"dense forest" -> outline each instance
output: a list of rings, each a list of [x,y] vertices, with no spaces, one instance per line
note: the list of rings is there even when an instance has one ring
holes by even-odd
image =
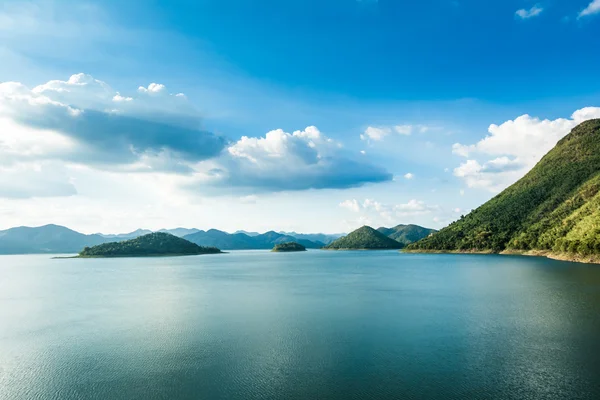
[[[193,255],[221,253],[219,249],[212,247],[202,247],[183,239],[170,234],[164,233],[156,232],[133,239],[120,242],[115,242],[102,244],[92,247],[85,247],[78,256],[83,257],[132,257],[155,256],[178,255]]]
[[[600,254],[600,119],[583,122],[555,146],[526,176],[480,207],[437,233],[407,247],[408,250],[473,251],[494,251],[515,250],[519,251],[538,250],[585,255]]]
[[[295,242],[286,242],[288,243],[283,243],[275,245],[275,247],[271,250],[274,252],[293,252],[306,251],[306,247],[302,245]]]

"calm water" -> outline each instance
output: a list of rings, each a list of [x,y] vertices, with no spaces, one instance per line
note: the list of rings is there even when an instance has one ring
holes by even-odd
[[[468,398],[491,399],[600,399],[600,266],[566,263],[537,258],[499,256],[405,255],[394,252],[311,252],[294,254],[281,254],[257,251],[195,257],[143,259],[50,260],[47,256],[0,256],[0,399],[377,399]]]

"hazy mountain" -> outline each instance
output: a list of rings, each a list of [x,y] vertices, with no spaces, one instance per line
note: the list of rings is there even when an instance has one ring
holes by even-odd
[[[328,244],[341,237],[345,235],[344,233],[336,234],[324,234],[320,233],[310,234],[302,234],[294,232],[278,232],[281,234],[299,239],[307,240],[315,242],[320,242],[326,244]]]
[[[47,225],[39,227],[18,227],[0,231],[0,254],[18,254],[41,253],[77,253],[87,246],[92,246],[107,242],[110,239],[97,235],[87,235],[79,233],[65,227],[54,225]]]
[[[560,253],[566,256],[600,256],[600,119],[586,121],[574,128],[571,133],[562,139],[527,175],[495,197],[466,216],[427,238],[407,246],[411,250],[468,251],[485,251],[500,252],[506,250],[526,251],[530,250]]]
[[[431,234],[437,232],[436,230],[426,228],[416,225],[411,224],[407,225],[400,224],[392,228],[388,228],[382,227],[377,229],[378,231],[391,238],[405,245],[415,242],[427,237]]]
[[[185,239],[202,246],[213,246],[225,250],[260,249],[271,249],[277,244],[288,242],[296,242],[308,248],[320,248],[325,245],[321,242],[315,242],[306,240],[298,239],[294,237],[280,234],[272,231],[257,235],[252,237],[243,233],[230,234],[219,230],[212,229],[208,231],[200,231],[190,235],[185,235]]]
[[[399,249],[403,247],[403,245],[395,240],[388,237],[382,233],[368,226],[364,226],[335,241],[326,246],[325,249],[336,250],[372,250],[395,249]]]
[[[151,230],[143,229],[138,229],[134,231],[129,233],[117,234],[97,234],[105,238],[110,239],[115,239],[124,240],[136,238],[145,235],[152,233],[152,231]]]
[[[168,233],[175,236],[179,237],[183,237],[187,235],[193,234],[199,232],[199,230],[194,228],[188,229],[189,228],[184,228],[178,227],[180,228],[170,229],[162,229],[157,232],[166,233]]]
[[[241,230],[239,230],[234,233],[235,234],[241,233],[246,235],[252,237],[260,235],[260,233],[258,232],[252,232]]]

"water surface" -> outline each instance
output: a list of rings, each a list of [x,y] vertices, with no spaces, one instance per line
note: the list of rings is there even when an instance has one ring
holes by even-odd
[[[51,260],[48,256],[0,256],[0,399],[414,399],[433,398],[456,399],[600,399],[600,266],[570,263],[530,257],[479,255],[421,255],[392,252],[339,252],[273,253],[262,251],[241,251],[227,254],[176,258]]]

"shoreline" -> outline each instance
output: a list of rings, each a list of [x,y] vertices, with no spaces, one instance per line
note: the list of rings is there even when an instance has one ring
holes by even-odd
[[[514,250],[504,250],[500,252],[496,252],[489,250],[480,251],[476,250],[467,250],[463,251],[459,250],[449,250],[445,251],[439,250],[401,250],[401,252],[409,254],[472,254],[487,255],[491,254],[502,255],[514,255],[538,257],[544,257],[555,260],[579,263],[594,264],[600,264],[600,255],[590,256],[586,256],[569,253],[560,253],[544,250],[530,250],[526,251]]]
[[[82,256],[78,255],[74,256],[62,256],[51,257],[51,259],[87,259],[110,258],[145,258],[176,257],[197,256],[202,255],[225,254],[227,253],[222,251],[217,253],[209,253],[187,254],[159,254],[137,255],[127,255],[105,256]]]

